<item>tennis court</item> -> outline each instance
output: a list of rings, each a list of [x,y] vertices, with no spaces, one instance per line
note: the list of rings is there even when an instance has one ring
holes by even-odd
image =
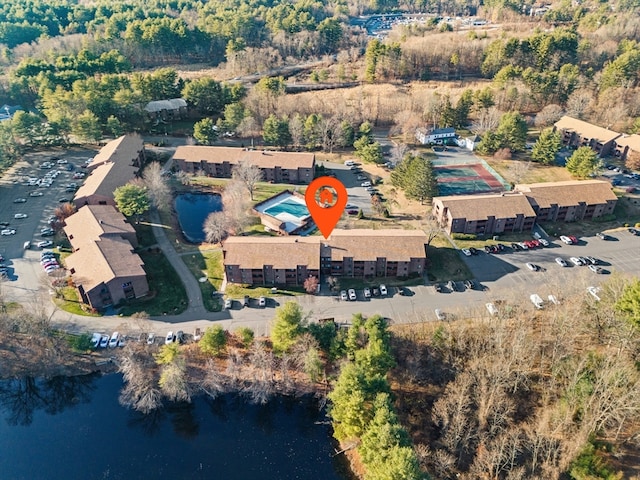
[[[505,191],[511,188],[498,173],[490,167],[482,163],[472,163],[474,164],[454,165],[438,165],[434,166],[434,171],[437,178],[438,187],[440,196],[457,195]]]

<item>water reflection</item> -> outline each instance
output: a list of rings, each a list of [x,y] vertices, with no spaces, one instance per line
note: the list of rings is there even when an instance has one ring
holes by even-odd
[[[37,379],[33,377],[26,377],[0,382],[0,407],[4,412],[6,422],[10,425],[31,425],[35,411],[42,410],[49,414],[57,414],[74,405],[88,402],[94,389],[94,382],[98,375],[84,375],[71,377],[59,376],[48,379]]]

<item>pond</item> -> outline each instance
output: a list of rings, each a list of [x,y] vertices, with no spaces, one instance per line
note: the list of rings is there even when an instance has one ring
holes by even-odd
[[[214,212],[218,212],[222,210],[222,205],[221,196],[217,194],[185,193],[177,195],[175,202],[175,209],[177,213],[179,224],[184,236],[189,242],[196,243],[202,243],[205,239],[205,234],[203,228],[204,223],[209,214]]]
[[[267,480],[300,479],[344,480],[349,478],[341,456],[335,456],[330,427],[315,401],[308,399],[277,398],[262,406],[250,404],[238,396],[228,395],[213,400],[203,395],[194,398],[192,403],[172,403],[148,416],[119,406],[118,395],[123,382],[120,375],[59,377],[46,380],[27,378],[0,381],[0,477],[8,479],[166,479],[254,479]]]

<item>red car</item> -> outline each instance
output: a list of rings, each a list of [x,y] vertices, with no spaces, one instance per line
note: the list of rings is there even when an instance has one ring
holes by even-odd
[[[577,237],[570,235],[568,236],[571,241],[573,244],[577,244],[578,242],[578,241]]]
[[[358,210],[356,209],[351,209],[346,212],[350,215],[356,215],[358,214]]]

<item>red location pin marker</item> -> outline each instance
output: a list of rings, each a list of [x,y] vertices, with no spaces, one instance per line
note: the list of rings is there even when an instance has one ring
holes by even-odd
[[[325,239],[329,237],[331,233],[341,216],[347,203],[348,194],[345,187],[340,181],[333,177],[325,176],[313,180],[306,190],[305,199],[307,207],[312,217]]]

